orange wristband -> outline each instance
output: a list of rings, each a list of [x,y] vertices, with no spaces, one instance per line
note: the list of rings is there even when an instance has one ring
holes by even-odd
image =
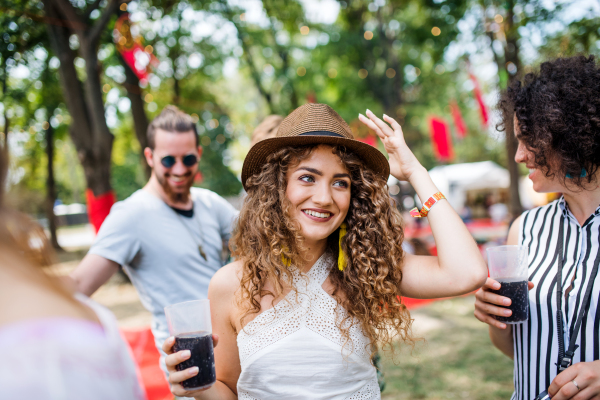
[[[446,198],[441,192],[434,193],[434,195],[424,202],[422,209],[419,211],[416,207],[410,210],[410,215],[415,218],[426,217],[433,206],[439,201]]]

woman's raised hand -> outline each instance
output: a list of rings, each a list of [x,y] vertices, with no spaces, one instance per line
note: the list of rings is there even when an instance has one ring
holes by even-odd
[[[366,117],[359,113],[359,120],[375,132],[383,142],[385,149],[389,155],[390,173],[400,181],[408,181],[414,172],[423,168],[420,163],[406,144],[401,127],[394,119],[384,114],[382,120],[376,116],[370,110],[366,110]]]
[[[186,390],[180,383],[198,374],[199,370],[198,367],[194,367],[181,371],[176,371],[176,365],[190,358],[191,354],[190,350],[185,350],[177,352],[172,351],[175,343],[175,338],[171,336],[162,344],[162,350],[168,355],[165,359],[166,366],[169,373],[168,380],[170,384],[170,389],[173,394],[178,397],[193,397],[210,388],[206,388],[198,390]],[[216,347],[218,343],[218,335],[212,334],[213,346]]]

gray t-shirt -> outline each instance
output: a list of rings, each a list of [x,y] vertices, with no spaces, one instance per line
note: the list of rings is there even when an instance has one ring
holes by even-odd
[[[215,193],[206,189],[192,188],[191,195],[194,205],[194,214],[191,219],[180,215],[161,200],[145,190],[138,190],[128,198],[113,205],[110,213],[102,225],[97,237],[89,252],[113,261],[121,265],[138,291],[142,303],[153,315],[152,330],[157,343],[161,344],[168,336],[168,329],[164,312],[164,306],[185,301],[206,298],[210,280],[214,274],[222,265],[221,255],[223,240],[229,239],[234,221],[239,213],[227,201]],[[198,249],[200,243],[207,257],[205,262]]]

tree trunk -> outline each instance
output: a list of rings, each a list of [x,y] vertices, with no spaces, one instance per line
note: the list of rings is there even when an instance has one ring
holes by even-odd
[[[80,53],[83,57],[85,61],[87,78],[84,83],[86,105],[88,109],[88,114],[90,118],[91,134],[94,146],[91,150],[92,159],[82,160],[88,186],[93,192],[96,197],[112,190],[110,182],[110,173],[113,137],[106,123],[105,112],[100,79],[100,70],[98,61],[96,44],[79,34],[81,45],[81,49]]]
[[[133,71],[121,57],[119,57],[125,71],[125,79],[124,86],[127,92],[127,96],[131,103],[131,108],[134,125],[134,130],[141,149],[141,161],[146,177],[150,179],[151,169],[147,163],[143,152],[146,147],[148,147],[147,138],[147,131],[149,123],[144,107],[144,102],[142,94],[142,90],[139,83],[139,79]]]
[[[70,135],[77,150],[79,159],[83,167],[87,185],[96,197],[111,191],[110,178],[110,171],[113,137],[108,128],[105,118],[105,112],[99,76],[99,68],[97,56],[97,40],[93,37],[88,37],[89,29],[78,29],[77,34],[80,44],[80,55],[85,61],[86,79],[83,85],[79,79],[74,65],[75,55],[69,45],[70,30],[66,27],[48,23],[49,38],[54,52],[60,61],[59,76],[67,107],[72,120],[70,128]],[[61,13],[55,2],[61,0],[44,0],[44,9],[51,20],[69,21]]]
[[[518,143],[514,134],[513,115],[505,116],[505,124],[507,163],[510,176],[509,211],[514,219],[524,211],[520,201],[519,190],[519,176],[518,165],[515,160]],[[518,68],[515,74],[509,74],[508,82],[509,86],[515,81],[517,76],[522,74],[522,66],[519,58],[518,35],[518,30],[514,26],[513,19],[514,15],[513,11],[514,5],[514,0],[509,0],[507,6],[506,31],[506,46],[504,51],[506,63],[511,62]]]
[[[50,234],[50,239],[52,247],[58,250],[62,250],[57,239],[57,221],[54,212],[54,204],[56,200],[56,191],[53,166],[54,156],[54,133],[52,125],[50,123],[50,110],[48,110],[48,119],[47,117],[48,128],[45,133],[47,164],[46,198],[46,217],[48,221],[48,226]]]
[[[510,86],[515,81],[516,77],[521,71],[521,64],[518,55],[518,32],[513,23],[513,12],[514,2],[510,0],[506,3],[507,15],[504,26],[506,41],[504,45],[504,60],[491,48],[500,75],[501,71],[508,76],[508,84]],[[509,172],[510,181],[509,188],[509,202],[508,207],[512,219],[517,217],[524,211],[520,202],[519,187],[519,178],[518,165],[515,160],[516,151],[518,144],[514,135],[513,116],[511,112],[510,115],[502,115],[505,122],[505,145],[507,160],[507,168]],[[511,75],[507,69],[507,63],[512,62],[517,68],[517,73]],[[491,41],[491,46],[496,38],[494,32],[488,30],[487,34]],[[503,80],[500,79],[501,89],[507,89],[503,85]]]
[[[174,89],[173,102],[174,105],[179,106],[180,100],[180,88],[179,81],[174,75],[173,78],[174,82],[173,89]]]
[[[9,154],[8,149],[8,139],[10,122],[7,113],[7,105],[8,104],[4,103],[3,111],[4,123],[4,150],[7,156],[7,158]],[[2,60],[2,98],[6,100],[7,92],[7,71],[6,67],[5,60]]]
[[[400,71],[400,63],[397,52],[393,50],[393,40],[387,37],[385,30],[385,22],[382,13],[383,8],[379,8],[377,12],[377,18],[379,22],[378,27],[378,32],[380,36],[382,52],[381,59],[386,60],[387,68],[395,69],[396,73],[393,78],[388,78],[386,68],[386,75],[382,77],[376,85],[381,88],[380,94],[384,107],[385,113],[395,118],[398,110],[402,103],[402,71]]]
[[[8,143],[9,127],[10,123],[9,119],[7,115],[6,109],[5,107],[3,116],[4,118],[4,144],[3,148],[7,153],[8,156]]]

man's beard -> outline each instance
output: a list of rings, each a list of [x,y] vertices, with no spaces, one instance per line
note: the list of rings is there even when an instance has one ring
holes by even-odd
[[[193,175],[190,171],[183,176],[187,179],[185,186],[182,187],[183,191],[181,192],[174,192],[167,179],[170,175],[168,172],[161,176],[157,175],[156,174],[158,181],[169,199],[173,203],[187,203],[189,199],[190,195],[190,189],[193,184]]]

